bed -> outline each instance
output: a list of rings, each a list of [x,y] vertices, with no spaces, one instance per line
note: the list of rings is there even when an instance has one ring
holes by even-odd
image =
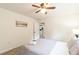
[[[27,45],[26,48],[29,49],[29,50],[34,52],[40,55],[69,55],[68,46],[67,48],[67,43],[65,42],[52,40],[50,39],[38,39],[36,44],[34,45]]]
[[[68,43],[69,54],[70,53],[72,55],[79,55],[79,39],[77,40],[75,39],[71,39]]]

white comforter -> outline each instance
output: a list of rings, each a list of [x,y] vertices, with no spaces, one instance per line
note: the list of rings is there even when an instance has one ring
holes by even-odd
[[[70,40],[68,44],[69,51],[71,55],[79,55],[79,40],[78,40],[72,39],[74,40]]]
[[[67,43],[59,41],[50,40],[44,39],[39,39],[38,41],[37,39],[37,44],[32,46],[30,45],[25,47],[32,51],[38,54],[43,55],[68,55],[69,53],[68,52]]]

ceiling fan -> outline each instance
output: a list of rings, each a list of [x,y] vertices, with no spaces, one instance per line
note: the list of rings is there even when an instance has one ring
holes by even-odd
[[[47,14],[47,11],[45,10],[50,9],[55,9],[57,7],[48,7],[48,3],[42,3],[38,5],[32,4],[33,7],[39,8],[40,9],[35,12],[36,13],[40,12],[46,14]]]

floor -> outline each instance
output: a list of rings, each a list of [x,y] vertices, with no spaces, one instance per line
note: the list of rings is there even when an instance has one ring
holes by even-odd
[[[21,46],[13,49],[9,51],[2,54],[0,55],[69,55],[69,51],[67,45],[67,44],[68,43],[59,41],[55,41],[49,40],[42,39],[38,40],[36,45],[32,45],[28,46],[30,45],[26,46]]]
[[[15,48],[9,51],[2,54],[0,55],[39,55],[29,50],[23,46],[19,46],[21,47]]]

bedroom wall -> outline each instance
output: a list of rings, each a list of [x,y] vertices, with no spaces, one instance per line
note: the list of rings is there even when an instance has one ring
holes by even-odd
[[[17,47],[21,45],[28,44],[29,42],[33,37],[33,24],[37,23],[36,22],[35,20],[29,17],[21,15],[17,13],[4,9],[0,8],[0,53],[2,53],[11,49]],[[16,27],[16,21],[23,21],[27,22],[27,27]]]
[[[42,21],[45,22],[45,33],[44,31],[45,38],[50,39],[52,39],[64,41],[70,41],[68,40],[72,39],[73,34],[72,33],[72,29],[76,29],[77,28],[78,30],[79,26],[79,10],[78,12],[79,8],[79,4],[75,3],[77,4],[71,3],[67,4],[69,3],[61,3],[57,4],[53,4],[56,6],[56,9],[52,11],[54,13],[50,13],[50,15],[49,16],[45,18],[46,19]]]

